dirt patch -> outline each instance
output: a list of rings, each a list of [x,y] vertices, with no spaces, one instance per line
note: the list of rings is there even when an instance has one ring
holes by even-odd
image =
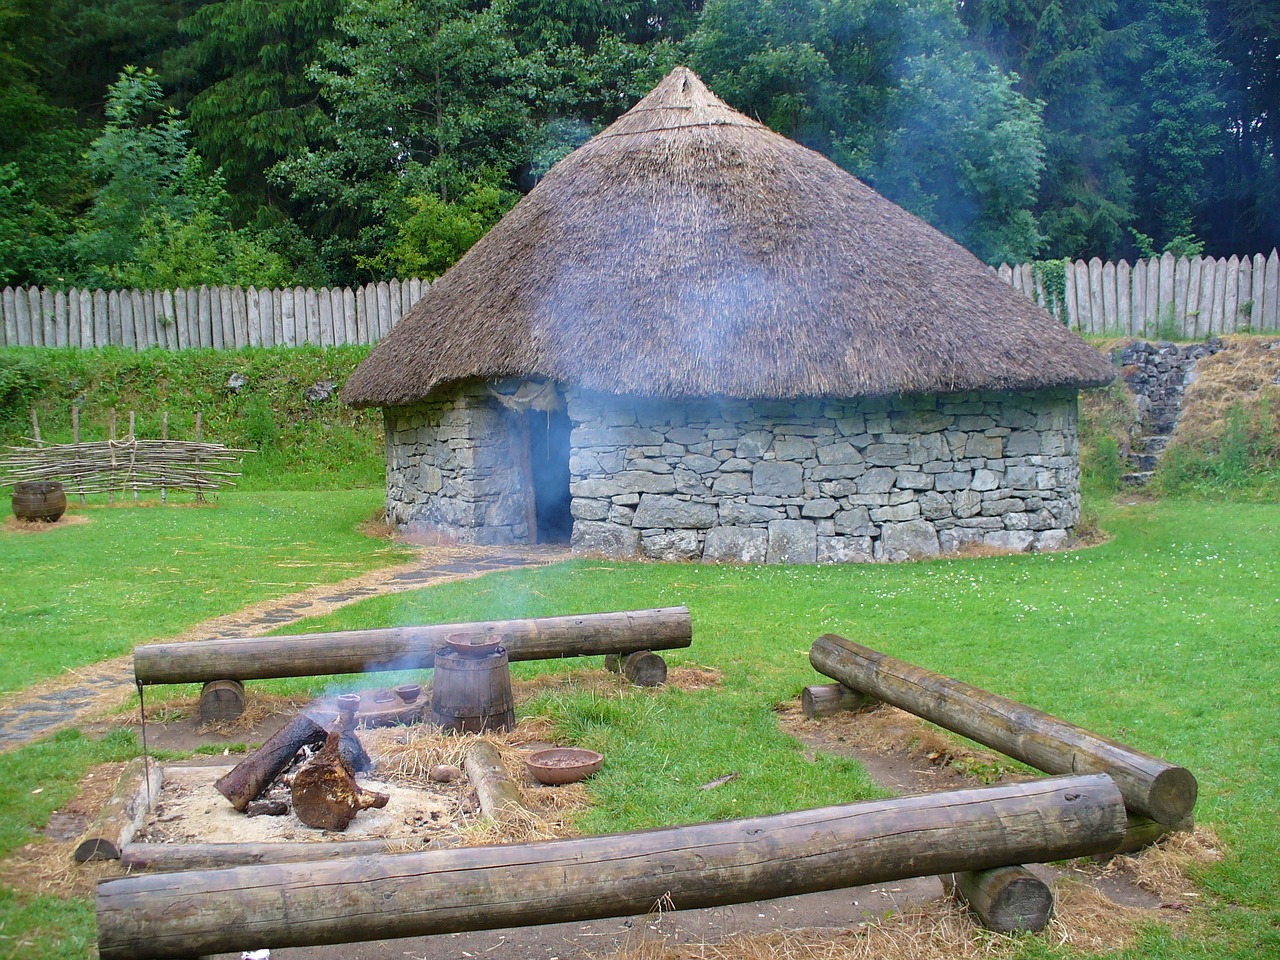
[[[91,523],[91,518],[83,514],[77,513],[66,513],[58,521],[51,523],[40,521],[27,521],[11,515],[5,518],[3,527],[6,532],[21,535],[37,535],[55,532],[66,528]]]

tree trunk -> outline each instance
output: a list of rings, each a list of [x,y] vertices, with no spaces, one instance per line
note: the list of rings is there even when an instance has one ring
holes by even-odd
[[[420,626],[274,637],[223,639],[193,642],[140,645],[134,651],[135,678],[142,684],[198,682],[214,679],[243,680],[430,668],[446,637],[457,634],[468,640],[501,637],[511,660],[535,660],[690,647],[693,627],[687,607],[668,608],[563,617]]]
[[[122,850],[132,837],[158,797],[163,780],[163,769],[156,761],[137,756],[126,765],[114,791],[93,822],[82,836],[74,852],[74,859],[78,862],[119,858]]]
[[[1172,825],[1190,816],[1197,796],[1197,782],[1190,772],[1006,698],[888,656],[830,633],[818,638],[811,647],[810,661],[818,672],[1051,774],[1103,772],[1114,778],[1130,811]]]
[[[644,914],[663,902],[678,910],[721,905],[971,869],[1077,857],[1116,846],[1125,831],[1124,804],[1111,778],[1098,774],[884,800],[768,816],[605,836],[343,860],[123,878],[99,884],[96,903],[101,960],[193,957],[239,950],[342,943]]]
[[[318,744],[325,740],[326,732],[323,726],[304,710],[273,735],[260,747],[215,782],[215,787],[240,813],[266,789],[287,766],[304,746]]]

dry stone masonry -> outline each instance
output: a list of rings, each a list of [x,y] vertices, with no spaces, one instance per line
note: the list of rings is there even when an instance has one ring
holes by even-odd
[[[608,556],[788,563],[890,561],[955,552],[971,543],[1015,551],[1052,549],[1064,545],[1079,516],[1076,394],[1071,389],[1025,393],[975,393],[862,400],[667,401],[570,391],[567,396],[571,433],[570,488],[574,549]],[[527,540],[526,495],[516,470],[518,439],[512,420],[482,385],[467,385],[431,403],[387,410],[389,520],[469,543],[507,543]]]

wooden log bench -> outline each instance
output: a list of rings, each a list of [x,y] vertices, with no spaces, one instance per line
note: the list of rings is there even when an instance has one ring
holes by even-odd
[[[1077,857],[1113,848],[1125,833],[1124,803],[1111,777],[1095,774],[858,803],[766,816],[620,834],[532,843],[129,877],[100,883],[97,892],[98,947],[102,960],[196,957],[239,950],[344,943],[644,914],[663,902],[676,909],[716,906],[915,877]]]
[[[638,683],[653,683],[656,676],[666,677],[665,661],[652,651],[690,647],[692,640],[692,622],[687,606],[557,617],[414,626],[271,637],[229,638],[181,643],[146,644],[134,648],[134,676],[139,685],[202,682],[201,719],[232,719],[243,710],[243,680],[350,674],[431,668],[437,652],[445,649],[445,638],[460,638],[465,642],[501,637],[510,661],[541,660],[610,654],[646,667],[634,672]]]
[[[1197,796],[1197,781],[1189,771],[1015,701],[884,654],[833,634],[818,637],[810,649],[810,662],[818,672],[855,691],[868,694],[1050,774],[1105,772],[1117,782],[1130,813],[1172,827],[1190,818]]]

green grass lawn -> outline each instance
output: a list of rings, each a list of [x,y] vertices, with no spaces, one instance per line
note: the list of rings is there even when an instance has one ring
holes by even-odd
[[[595,806],[579,821],[582,830],[603,832],[785,810],[869,797],[879,792],[855,763],[827,756],[812,760],[778,729],[772,708],[818,679],[807,663],[807,647],[819,633],[835,632],[1042,709],[1190,768],[1202,784],[1197,817],[1220,835],[1227,856],[1197,876],[1205,904],[1182,935],[1152,926],[1126,957],[1210,958],[1280,956],[1280,710],[1277,706],[1280,624],[1280,505],[1165,501],[1107,507],[1102,519],[1113,540],[1080,552],[880,566],[776,567],[606,563],[582,560],[363,601],[286,631],[341,629],[687,604],[694,619],[694,645],[668,661],[719,668],[725,678],[720,690],[629,692],[617,697],[570,691],[545,695],[532,707],[557,719],[567,737],[605,751],[609,762],[590,787]],[[25,924],[46,931],[43,956],[81,957],[93,926],[92,904],[45,900],[29,904],[0,901],[6,931]],[[94,751],[126,749],[117,744],[97,748],[70,736],[63,742],[17,752],[7,761],[40,783],[63,754],[72,767],[87,764]],[[32,806],[25,794],[0,795],[2,817],[26,825],[6,843],[24,842],[53,808]],[[1032,937],[1021,948],[1026,956],[1077,956]],[[264,681],[266,689],[325,689],[328,680]],[[514,665],[517,676],[568,669],[559,663]],[[740,777],[712,792],[698,786],[732,771]]]
[[[38,534],[16,533],[0,528],[0,550],[4,573],[0,589],[0,692],[14,690],[70,669],[130,652],[136,643],[173,635],[206,619],[317,584],[333,582],[409,558],[409,552],[363,535],[357,527],[377,511],[383,494],[377,490],[294,493],[225,492],[206,505],[71,507],[71,516],[87,518],[88,523],[66,524]],[[0,522],[11,514],[8,497],[3,498]]]

